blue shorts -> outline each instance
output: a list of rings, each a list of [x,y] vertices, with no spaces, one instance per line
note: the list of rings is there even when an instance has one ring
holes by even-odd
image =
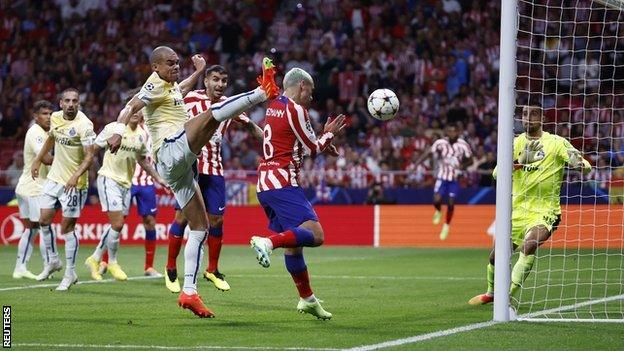
[[[434,186],[434,193],[439,195],[443,197],[447,195],[451,198],[455,198],[459,191],[460,187],[458,181],[446,181],[441,179],[437,179]]]
[[[131,197],[135,199],[137,204],[138,212],[140,216],[144,216],[151,215],[155,216],[157,213],[157,209],[156,190],[154,185],[148,185],[144,186],[132,185],[131,188]]]
[[[223,176],[208,175],[200,174],[198,181],[199,185],[205,205],[207,214],[223,216],[226,205],[225,180]]]
[[[198,182],[201,192],[203,200],[205,205],[205,209],[208,214],[223,216],[226,205],[225,181],[223,176],[219,176],[199,174]],[[176,201],[174,208],[176,210],[182,210]]]
[[[311,204],[300,187],[285,187],[285,188],[262,191],[257,194],[259,202],[263,207],[266,214],[269,220],[269,227],[272,231],[280,233],[292,228],[294,228],[309,220],[318,221],[318,217],[313,209]]]

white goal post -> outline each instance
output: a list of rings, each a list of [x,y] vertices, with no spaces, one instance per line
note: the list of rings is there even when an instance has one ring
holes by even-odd
[[[501,26],[498,129],[496,219],[494,321],[514,320],[544,322],[624,322],[624,197],[624,0],[501,0]],[[521,132],[520,106],[539,105],[544,111],[544,130],[567,138],[592,164],[592,172],[586,175],[570,170],[566,171],[561,193],[561,222],[549,240],[538,249],[534,266],[517,295],[509,297],[511,267],[515,261],[510,242],[512,188],[511,184],[513,137]]]

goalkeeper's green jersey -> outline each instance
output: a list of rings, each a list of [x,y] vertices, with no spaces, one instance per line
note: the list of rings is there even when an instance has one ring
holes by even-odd
[[[564,169],[569,160],[568,150],[575,149],[568,140],[559,136],[542,131],[542,135],[539,139],[543,147],[542,151],[545,157],[541,160],[513,170],[512,177],[512,217],[525,216],[529,214],[552,215],[561,215],[560,198],[560,191],[564,173]],[[527,135],[524,133],[514,138],[513,157],[514,161],[518,160],[528,141]]]

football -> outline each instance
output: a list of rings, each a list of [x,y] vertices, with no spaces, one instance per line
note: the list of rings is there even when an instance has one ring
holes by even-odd
[[[377,89],[370,94],[367,103],[368,110],[372,117],[384,121],[394,118],[399,108],[399,101],[396,95],[392,90],[386,89]]]

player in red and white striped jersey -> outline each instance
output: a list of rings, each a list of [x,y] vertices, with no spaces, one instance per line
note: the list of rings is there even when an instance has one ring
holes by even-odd
[[[266,111],[263,145],[264,157],[258,168],[258,199],[269,219],[269,229],[279,233],[266,238],[254,236],[250,239],[260,265],[268,268],[270,264],[269,255],[274,248],[285,248],[285,266],[295,282],[300,298],[297,309],[323,319],[330,319],[332,314],[324,310],[314,295],[311,288],[306,264],[303,255],[303,247],[313,247],[322,245],[324,238],[323,230],[313,209],[299,185],[298,178],[304,156],[313,157],[323,152],[334,156],[338,155],[336,148],[331,144],[335,134],[342,130],[345,124],[345,117],[341,115],[325,124],[323,134],[317,139],[313,130],[305,106],[311,102],[314,85],[311,75],[299,68],[293,68],[285,74],[283,82],[284,94],[271,102]]]
[[[448,235],[450,228],[450,224],[454,210],[454,199],[459,190],[458,178],[462,175],[463,170],[472,163],[472,152],[470,146],[466,141],[459,137],[459,133],[457,127],[452,124],[448,124],[446,130],[446,137],[436,140],[430,148],[424,152],[420,159],[414,164],[418,164],[430,154],[433,154],[437,164],[437,172],[433,199],[435,210],[433,218],[433,223],[438,224],[442,218],[441,207],[443,197],[448,195],[446,220],[440,233],[440,239],[445,240]]]
[[[226,204],[225,184],[221,151],[222,139],[233,120],[226,120],[220,124],[208,143],[203,147],[198,162],[198,182],[207,212],[209,223],[208,237],[207,241],[208,249],[208,265],[203,274],[206,279],[214,284],[219,290],[227,291],[231,288],[218,269],[218,262],[221,250],[223,230],[223,216]],[[209,109],[212,104],[227,99],[223,96],[228,83],[228,74],[224,67],[216,64],[206,69],[204,81],[205,89],[189,92],[184,98],[185,107],[192,118]],[[166,270],[167,287],[172,287],[179,289],[179,285],[176,286],[177,273],[176,260],[181,247],[183,235],[187,222],[180,209],[176,208],[176,215],[170,229],[168,258]],[[253,135],[262,140],[262,130],[245,115],[241,114],[233,121],[245,125]]]

